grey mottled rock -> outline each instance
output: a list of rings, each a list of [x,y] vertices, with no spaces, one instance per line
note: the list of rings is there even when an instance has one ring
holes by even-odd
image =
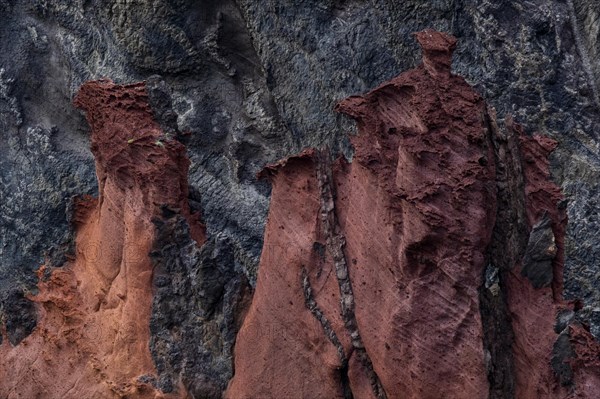
[[[522,263],[521,274],[529,279],[532,284],[535,288],[539,288],[549,286],[553,279],[552,263],[557,253],[557,249],[553,232],[551,226],[551,218],[546,214],[532,227]]]
[[[551,365],[555,373],[558,377],[561,385],[566,386],[573,384],[574,372],[569,362],[575,355],[570,339],[570,335],[568,330],[564,330],[558,337],[553,347],[551,361]]]
[[[193,397],[204,398],[219,398],[233,374],[232,353],[236,335],[240,324],[241,307],[250,291],[241,266],[234,260],[234,254],[227,238],[219,235],[212,238],[200,248],[190,237],[188,227],[183,217],[166,210],[163,218],[154,221],[158,230],[158,237],[151,254],[155,265],[154,283],[155,289],[150,325],[151,334],[150,349],[159,374],[156,384],[163,392],[173,392],[180,380]]]

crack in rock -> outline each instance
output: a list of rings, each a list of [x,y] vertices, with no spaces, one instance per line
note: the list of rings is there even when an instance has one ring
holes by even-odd
[[[345,239],[340,228],[335,210],[333,179],[328,148],[316,152],[317,164],[317,177],[320,193],[321,208],[320,213],[322,227],[326,240],[326,246],[333,259],[340,292],[340,302],[343,321],[350,336],[353,348],[360,362],[367,371],[369,380],[376,398],[381,399],[387,399],[387,396],[379,378],[373,367],[371,360],[364,346],[359,330],[355,314],[355,307],[354,296],[346,258],[344,251]]]
[[[318,305],[313,295],[312,289],[306,268],[303,267],[301,276],[302,280],[302,287],[305,299],[305,303],[306,307],[313,315],[321,325],[326,335],[330,341],[336,348],[341,364],[340,369],[340,379],[344,396],[344,399],[353,399],[352,391],[349,383],[348,370],[348,358],[345,353],[343,346],[332,327],[328,319]]]
[[[552,221],[546,212],[541,219],[534,225],[531,231],[523,260],[523,265],[521,274],[529,279],[535,288],[540,288],[549,286],[553,280],[553,272],[552,265],[557,253],[557,248],[554,235],[551,227]]]

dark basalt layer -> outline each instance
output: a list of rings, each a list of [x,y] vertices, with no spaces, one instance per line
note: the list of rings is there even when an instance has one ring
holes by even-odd
[[[163,217],[154,221],[158,231],[151,255],[154,264],[153,287],[154,294],[150,324],[151,337],[149,345],[159,375],[155,383],[164,393],[177,392],[177,386],[181,383],[193,398],[219,399],[233,373],[232,351],[243,313],[251,296],[251,289],[240,266],[235,263],[231,247],[225,237],[212,237],[200,248],[191,237],[187,221],[179,214],[165,210]]]

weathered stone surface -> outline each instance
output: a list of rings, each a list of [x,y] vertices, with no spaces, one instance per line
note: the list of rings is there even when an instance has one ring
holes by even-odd
[[[226,398],[284,397],[299,388],[305,397],[343,397],[347,386],[356,397],[393,398],[433,398],[443,393],[446,397],[485,398],[489,390],[485,369],[478,295],[485,266],[485,255],[494,224],[496,187],[491,137],[484,128],[485,103],[462,78],[450,74],[450,59],[457,39],[428,29],[415,35],[423,48],[424,63],[363,96],[351,97],[338,105],[338,109],[358,120],[360,135],[351,138],[356,153],[351,164],[341,159],[333,167],[320,155],[306,153],[269,169],[273,172],[273,198],[254,300],[236,341],[235,373]],[[303,310],[297,303],[309,278],[314,300],[329,324],[311,308]],[[325,262],[315,255],[313,242],[326,242]],[[282,334],[263,334],[262,325],[281,325]],[[314,352],[305,342],[320,342],[325,348]],[[287,248],[285,255],[272,253],[273,248]],[[252,352],[259,350],[261,362],[258,366]],[[304,323],[323,327],[310,329],[309,337]],[[335,371],[347,371],[343,379]],[[286,359],[297,359],[293,367]],[[340,309],[331,304],[334,297]],[[290,297],[279,299],[283,292]]]
[[[77,88],[85,80],[107,76],[122,82],[139,80],[159,72],[174,92],[173,104],[181,132],[193,132],[190,145],[192,191],[201,191],[209,232],[222,232],[232,239],[236,257],[244,266],[250,281],[254,281],[268,199],[268,189],[252,177],[265,164],[308,145],[327,143],[334,148],[348,148],[343,137],[349,123],[329,112],[332,105],[346,96],[364,91],[414,65],[417,58],[411,33],[429,26],[455,34],[463,44],[455,56],[455,68],[497,109],[501,120],[509,111],[529,130],[537,130],[560,140],[561,144],[553,159],[553,170],[569,197],[566,273],[566,292],[570,298],[583,298],[587,304],[598,304],[597,247],[584,237],[592,237],[596,227],[599,161],[595,133],[600,122],[596,98],[598,74],[594,61],[599,53],[593,1],[580,0],[516,3],[509,1],[378,2],[373,5],[359,2],[285,1],[272,5],[244,1],[211,2],[161,1],[145,4],[121,2],[62,2],[53,0],[27,3],[2,1],[2,36],[12,39],[2,42],[1,108],[2,154],[2,263],[5,286],[13,284],[15,277],[31,287],[33,270],[42,263],[44,252],[69,240],[64,200],[80,193],[94,193],[93,162],[87,149],[86,127],[81,116],[68,105]],[[30,163],[26,133],[40,128],[49,143],[48,154]]]
[[[225,397],[281,397],[297,391],[308,397],[521,398],[558,398],[594,395],[600,388],[599,372],[591,366],[600,352],[590,333],[574,322],[573,306],[562,300],[566,212],[561,191],[551,179],[548,157],[558,144],[544,135],[529,136],[510,118],[499,128],[494,111],[460,78],[450,73],[450,58],[456,43],[455,38],[427,29],[415,35],[423,49],[423,64],[361,96],[353,96],[339,103],[338,109],[357,120],[359,135],[351,137],[354,153],[352,164],[341,159],[331,167],[322,152],[308,151],[267,168],[266,173],[272,175],[274,191],[254,300],[236,341],[234,375]],[[280,327],[278,334],[265,334],[261,326],[274,324]],[[321,327],[321,334],[305,327],[312,317]],[[328,350],[314,350],[302,343],[317,341]],[[303,313],[295,303],[304,294],[306,309]],[[261,362],[257,368],[252,352],[259,348]],[[578,346],[586,356],[576,363]],[[339,287],[326,280],[335,273]],[[339,300],[339,311],[332,306],[331,298]],[[272,248],[286,248],[285,252],[272,253]],[[325,259],[319,250],[325,241]],[[319,362],[329,367],[314,368]],[[318,378],[328,383],[313,384]]]
[[[571,343],[569,334],[567,330],[561,332],[554,344],[552,351],[551,365],[554,372],[557,375],[562,386],[569,386],[573,384],[573,370],[569,362],[575,356]]]
[[[156,93],[171,92],[177,127],[173,126],[173,116],[153,103],[161,127],[170,126],[187,142],[190,161],[190,205],[203,212],[209,236],[220,236],[251,284],[255,283],[270,192],[268,184],[255,180],[255,173],[268,163],[307,147],[324,144],[352,155],[346,133],[354,128],[348,119],[331,113],[331,106],[350,95],[367,91],[418,63],[418,52],[411,33],[429,27],[454,34],[461,42],[454,55],[454,67],[498,112],[498,126],[510,112],[528,133],[535,131],[559,141],[551,157],[551,173],[564,192],[567,216],[564,269],[553,281],[563,276],[565,298],[583,301],[577,317],[593,331],[600,329],[594,310],[600,306],[598,226],[600,157],[597,133],[600,129],[598,56],[600,47],[596,1],[589,0],[545,1],[380,1],[376,2],[303,0],[272,3],[241,0],[214,1],[154,0],[150,2],[37,0],[31,1],[0,0],[0,171],[0,311],[7,337],[16,344],[34,328],[36,317],[33,305],[22,298],[35,290],[35,270],[44,262],[58,267],[74,254],[74,236],[68,224],[74,195],[97,194],[88,128],[82,116],[70,103],[82,82],[107,77],[121,83],[145,80],[158,73],[165,84]],[[507,224],[494,234],[510,233],[507,250],[494,252],[489,264],[500,271],[509,263],[501,253],[523,256],[523,252],[508,250],[527,244],[520,237],[527,229],[517,230]]]
[[[157,387],[166,393],[177,392],[180,382],[193,398],[220,398],[233,373],[231,357],[233,346],[243,313],[251,296],[251,291],[240,265],[235,262],[231,247],[226,238],[218,236],[212,238],[201,247],[191,238],[187,221],[180,215],[167,210],[163,215],[164,219],[155,219],[158,235],[151,254],[155,267],[153,275],[154,294],[150,326],[151,337],[149,345],[158,373]]]
[[[85,83],[75,97],[75,104],[85,110],[92,131],[91,148],[95,156],[99,190],[99,198],[85,197],[76,201],[73,222],[76,233],[75,254],[59,269],[47,264],[38,271],[39,293],[26,297],[36,305],[39,316],[39,324],[29,336],[13,326],[14,320],[10,318],[6,322],[9,341],[0,345],[0,397],[61,397],[118,398],[130,396],[141,398],[186,397],[186,387],[178,385],[175,391],[156,383],[156,370],[149,345],[151,315],[167,309],[152,309],[153,293],[152,287],[153,267],[149,254],[157,240],[163,248],[167,244],[154,229],[153,219],[162,217],[161,211],[178,215],[194,245],[202,245],[205,239],[204,227],[189,207],[187,175],[189,163],[184,146],[161,130],[152,113],[144,84],[117,85],[107,80]],[[171,233],[168,239],[180,238]],[[169,374],[159,376],[168,380]],[[186,274],[188,280],[194,277]]]
[[[551,226],[551,220],[546,214],[532,228],[529,236],[529,240],[526,248],[521,271],[522,275],[528,278],[535,288],[539,288],[549,286],[553,280],[553,271],[552,264],[557,253],[557,249],[553,232]]]

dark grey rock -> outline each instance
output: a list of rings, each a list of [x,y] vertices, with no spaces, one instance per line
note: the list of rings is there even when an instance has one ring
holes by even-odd
[[[590,332],[596,339],[600,341],[600,307],[584,306],[580,309],[579,309],[575,315],[575,320],[581,324],[587,327]]]
[[[600,308],[596,308],[592,310],[591,315],[589,319],[590,327],[590,331],[593,336],[598,340],[600,341]]]
[[[553,280],[553,262],[557,253],[557,248],[554,235],[551,227],[552,222],[548,214],[545,214],[532,228],[523,259],[521,273],[523,276],[527,277],[535,288],[542,288],[550,285]]]
[[[568,361],[576,356],[571,344],[569,330],[564,330],[558,337],[553,347],[551,361],[551,365],[554,372],[558,378],[562,386],[568,386],[573,384],[574,372]]]
[[[167,85],[160,75],[151,75],[146,81],[146,90],[148,94],[148,100],[153,111],[155,119],[159,122],[161,128],[165,134],[174,137],[180,133],[177,124],[177,114],[173,111],[172,96],[171,88]]]
[[[4,145],[0,150],[0,307],[9,320],[14,312],[19,314],[18,320],[23,320],[23,331],[31,331],[31,324],[35,325],[35,316],[34,306],[24,306],[22,301],[12,301],[6,300],[13,294],[5,294],[11,292],[16,286],[31,292],[35,287],[36,278],[34,272],[45,262],[52,267],[60,266],[66,261],[66,255],[73,252],[73,238],[70,222],[70,206],[73,196],[79,194],[94,194],[96,190],[93,164],[90,156],[61,150],[60,140],[68,138],[56,128],[45,128],[37,126],[28,128],[21,137],[13,131],[5,135],[1,134]],[[73,140],[77,140],[78,132],[72,132]]]
[[[155,263],[154,285],[156,289],[154,297],[150,325],[151,336],[150,349],[159,374],[157,385],[164,392],[172,392],[181,380],[192,397],[205,398],[219,398],[227,383],[233,374],[232,353],[236,335],[241,322],[240,317],[243,304],[250,292],[250,288],[241,266],[235,262],[233,248],[228,239],[221,236],[213,237],[200,248],[190,237],[187,223],[183,217],[171,212],[165,212],[164,218],[154,221],[158,230],[158,237],[151,255]]]
[[[25,297],[30,291],[23,285],[6,292],[2,292],[2,306],[12,310],[11,312],[6,312],[4,316],[0,321],[0,325],[4,323],[10,344],[14,346],[30,334],[36,325],[35,315],[35,305]]]
[[[554,330],[558,335],[565,330],[575,319],[575,311],[568,309],[563,309],[557,314],[556,319]]]

